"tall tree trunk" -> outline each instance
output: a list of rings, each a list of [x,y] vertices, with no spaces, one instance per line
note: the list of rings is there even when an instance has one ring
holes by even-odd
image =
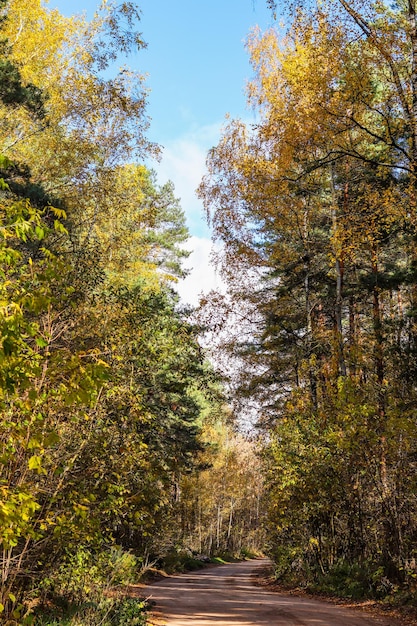
[[[411,152],[412,158],[412,170],[414,177],[414,187],[416,186],[417,172],[417,31],[416,8],[416,4],[415,0],[408,0],[408,12],[409,34],[411,45],[411,74],[410,78],[412,97],[412,102],[410,120],[412,122],[411,127],[411,134],[412,148]]]
[[[309,365],[310,398],[313,407],[316,411],[318,406],[317,391],[317,380],[316,365],[314,361],[313,338],[312,310],[310,298],[310,256],[308,242],[308,213],[305,209],[304,216],[304,238],[305,246],[304,269],[305,273],[304,282],[305,308],[307,347],[307,356]]]
[[[333,237],[335,242],[333,251],[335,259],[336,281],[336,294],[334,310],[335,320],[335,325],[336,343],[338,355],[338,364],[340,376],[346,376],[346,367],[344,353],[343,328],[342,326],[343,288],[343,262],[337,241],[338,223],[337,207],[338,205],[335,185],[334,164],[332,164],[330,178],[331,183],[332,205],[332,221]],[[344,194],[347,195],[347,187]],[[348,199],[344,197],[344,203]]]
[[[350,377],[354,379],[356,375],[357,359],[357,348],[356,325],[356,305],[354,297],[350,295],[349,302],[349,363]]]
[[[230,536],[231,538],[233,519],[234,505],[233,498],[230,502],[230,509],[228,526],[227,537],[227,549],[230,549]]]

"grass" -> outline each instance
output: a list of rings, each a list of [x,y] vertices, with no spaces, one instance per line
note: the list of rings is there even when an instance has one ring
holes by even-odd
[[[147,603],[143,600],[136,599],[126,596],[104,599],[98,603],[91,602],[80,605],[66,605],[60,607],[58,602],[56,606],[50,606],[41,613],[35,616],[34,624],[40,626],[145,626],[147,622]]]

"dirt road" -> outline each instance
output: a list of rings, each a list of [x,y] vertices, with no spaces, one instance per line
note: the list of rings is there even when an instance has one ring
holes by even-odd
[[[257,568],[265,566],[266,561],[248,561],[235,564],[230,564],[172,577],[154,583],[145,589],[150,600],[155,602],[155,618],[152,623],[174,626],[252,626],[256,625],[271,626],[395,626],[395,620],[374,617],[364,614],[358,610],[337,606],[321,601],[307,598],[282,595],[254,585],[252,574]]]

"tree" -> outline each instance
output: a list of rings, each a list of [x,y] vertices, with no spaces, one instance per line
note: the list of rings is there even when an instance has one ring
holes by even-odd
[[[243,360],[241,392],[258,400],[260,416],[272,439],[267,454],[274,551],[281,545],[284,571],[297,555],[306,555],[304,571],[320,577],[345,561],[350,565],[367,561],[375,577],[379,567],[391,580],[402,581],[414,555],[411,539],[416,517],[411,485],[415,485],[414,444],[415,415],[403,409],[412,404],[415,393],[410,355],[414,354],[415,224],[415,169],[413,153],[413,7],[349,4],[342,2],[298,10],[283,43],[274,31],[252,34],[248,44],[256,76],[249,86],[249,102],[258,109],[261,121],[250,129],[238,120],[228,123],[220,143],[208,156],[208,173],[200,188],[215,235],[224,245],[223,270],[238,307],[252,306],[257,314],[251,340],[234,339]],[[398,468],[408,477],[406,489]],[[375,534],[365,532],[365,519]]]
[[[200,408],[191,391],[197,377],[203,378],[201,354],[192,328],[175,308],[176,301],[168,282],[180,274],[181,244],[187,236],[183,215],[169,183],[160,189],[153,175],[142,165],[122,163],[111,151],[118,146],[128,155],[148,148],[144,136],[143,97],[128,95],[125,75],[114,81],[101,79],[95,68],[105,66],[118,50],[139,39],[119,30],[118,19],[123,14],[130,20],[136,16],[133,6],[125,2],[118,12],[113,6],[91,25],[83,21],[67,20],[37,3],[9,2],[0,25],[7,40],[1,50],[4,71],[0,76],[1,123],[5,132],[3,148],[14,158],[1,157],[1,253],[0,366],[1,472],[1,611],[23,621],[25,591],[41,578],[59,593],[62,564],[75,558],[79,549],[99,555],[118,541],[125,549],[148,550],[150,533],[161,531],[172,508],[179,473],[193,466],[193,456],[200,446],[197,437]],[[101,54],[99,36],[107,37],[107,48]],[[92,92],[98,109],[86,107]],[[112,124],[100,127],[106,111]],[[54,74],[56,61],[62,75]],[[78,599],[88,592],[79,588]]]
[[[26,163],[31,170],[33,181],[41,184],[48,193],[59,198],[66,204],[68,217],[74,225],[90,228],[101,210],[100,203],[107,193],[100,186],[106,179],[106,172],[134,158],[140,158],[154,149],[144,137],[148,124],[145,113],[146,95],[143,85],[143,77],[123,67],[114,78],[103,78],[102,72],[120,53],[145,46],[134,26],[140,16],[132,3],[125,2],[118,7],[112,3],[104,4],[91,23],[82,17],[65,18],[57,12],[44,7],[39,0],[35,4],[20,0],[11,0],[8,5],[4,34],[13,45],[10,53],[12,62],[18,67],[24,81],[36,85],[41,85],[46,98],[45,113],[41,130],[23,110],[19,113],[4,110],[0,118],[2,126],[3,149],[13,161]]]
[[[188,237],[184,214],[175,196],[172,182],[161,186],[157,184],[155,173],[149,170],[144,165],[126,164],[103,172],[103,179],[100,183],[101,194],[95,203],[100,205],[93,222],[85,226],[81,231],[82,241],[98,241],[103,251],[103,259],[112,281],[123,281],[134,286],[138,276],[152,278],[157,282],[174,283],[183,273],[180,262],[190,254],[180,247]]]
[[[261,475],[256,443],[235,432],[220,414],[217,422],[204,424],[202,435],[207,447],[199,456],[200,466],[197,470],[184,476],[182,483],[181,519],[183,539],[187,546],[202,554],[230,553],[234,554],[257,553],[262,550],[264,538],[262,525],[263,509],[263,482]]]
[[[184,272],[181,263],[186,254],[181,246],[189,234],[171,182],[160,186],[154,174],[137,160],[157,150],[146,140],[145,93],[142,79],[123,69],[115,78],[103,78],[102,72],[119,53],[144,44],[136,31],[137,11],[132,3],[105,4],[90,24],[82,18],[65,18],[37,1],[13,0],[1,4],[0,112],[1,142],[0,181],[0,421],[0,536],[2,572],[0,610],[6,618],[31,623],[28,590],[42,598],[63,595],[69,601],[101,600],[93,586],[117,579],[117,563],[127,558],[132,572],[141,560],[158,557],[178,541],[185,542],[185,506],[195,506],[181,497],[189,478],[201,474],[210,431],[205,420],[219,409],[219,396],[197,340],[198,330],[180,307],[172,285]],[[253,503],[243,481],[247,475],[253,485],[258,474],[251,447],[238,438],[233,451],[225,450],[226,461],[242,474],[233,488],[222,478],[224,493],[221,516],[229,516],[219,527],[217,544],[240,548],[242,531],[253,535]],[[81,571],[94,562],[94,585]],[[252,464],[247,472],[239,455]],[[222,465],[212,450],[213,464]]]

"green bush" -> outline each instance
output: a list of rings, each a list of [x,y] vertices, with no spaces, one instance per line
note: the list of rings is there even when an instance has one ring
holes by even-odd
[[[59,615],[42,616],[37,619],[35,623],[40,626],[146,626],[146,601],[125,597],[118,598],[110,598],[104,599],[96,605],[89,603],[77,607],[73,606],[69,607],[67,612],[58,616]]]
[[[187,551],[178,551],[172,550],[159,562],[159,567],[168,573],[191,571],[202,568],[204,564],[202,560],[195,557]]]
[[[260,554],[253,551],[253,550],[243,547],[242,547],[240,551],[239,557],[243,559],[252,559],[256,558],[260,556]]]
[[[131,583],[137,578],[138,562],[135,556],[117,547],[112,547],[106,551],[96,552],[81,546],[75,553],[68,554],[55,571],[50,572],[49,576],[44,579],[41,586],[43,591],[47,596],[60,597],[69,603],[80,604],[91,601],[96,602],[100,601],[104,591],[119,585],[125,585]]]
[[[333,595],[355,599],[361,599],[367,597],[371,597],[375,595],[373,589],[371,572],[368,564],[349,563],[345,561],[341,561],[336,564],[325,574],[316,574],[316,582],[310,586],[311,589]]]
[[[44,626],[84,626],[95,625],[106,626],[130,624],[134,625],[145,624],[145,602],[122,596],[114,596],[114,588],[134,582],[137,578],[139,564],[136,557],[118,547],[113,546],[106,551],[97,552],[82,546],[74,553],[67,555],[57,568],[44,579],[41,588],[41,605],[35,623]]]
[[[275,564],[275,568],[274,575],[276,579],[282,582],[292,584],[304,584],[310,578],[310,573],[307,568],[307,565],[303,557],[302,549],[285,544],[280,546],[276,546],[274,550],[270,555]]]
[[[137,600],[132,598],[124,598],[115,602],[112,608],[111,615],[111,621],[108,623],[114,626],[141,626],[146,624],[146,602]]]

